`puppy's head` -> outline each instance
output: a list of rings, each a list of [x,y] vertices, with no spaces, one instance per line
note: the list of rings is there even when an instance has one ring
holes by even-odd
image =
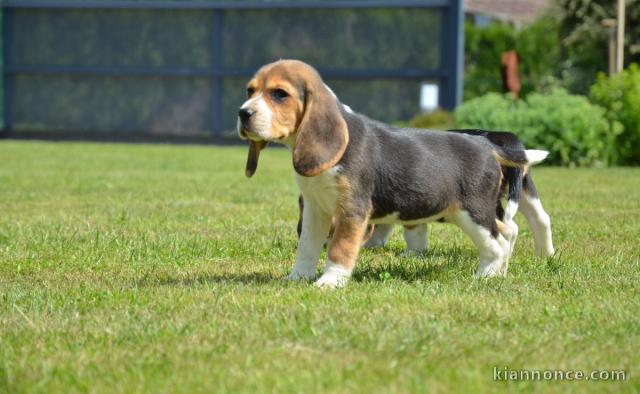
[[[293,163],[295,171],[304,176],[314,176],[335,165],[341,158],[346,148],[348,141],[347,125],[339,109],[339,103],[331,91],[326,87],[317,71],[305,63],[294,60],[281,60],[262,67],[247,84],[247,101],[240,107],[238,115],[238,132],[241,138],[249,139],[250,145],[246,176],[252,176],[256,169],[259,152],[269,142],[284,142],[293,146]]]

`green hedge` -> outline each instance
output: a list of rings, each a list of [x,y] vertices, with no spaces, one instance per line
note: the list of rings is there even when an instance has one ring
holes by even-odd
[[[490,130],[504,130],[513,132],[519,136],[528,148],[548,149],[552,153],[545,163],[573,166],[600,166],[616,163],[618,158],[615,143],[617,134],[621,133],[621,126],[616,122],[609,122],[603,108],[590,103],[586,97],[571,95],[563,89],[555,89],[549,94],[532,93],[526,99],[516,103],[510,97],[492,93],[468,101],[458,108],[455,113],[456,126],[466,128],[482,128]]]
[[[623,127],[623,132],[617,136],[616,146],[620,152],[620,164],[640,164],[640,66],[633,64],[620,74],[609,77],[601,73],[596,83],[591,89],[591,98],[593,102],[607,109],[607,117],[612,122],[619,122]]]

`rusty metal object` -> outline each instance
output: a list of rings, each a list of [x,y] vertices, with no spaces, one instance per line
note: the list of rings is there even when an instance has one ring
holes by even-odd
[[[517,51],[509,51],[503,52],[501,56],[501,60],[502,68],[501,66],[503,87],[505,93],[509,92],[513,95],[513,99],[517,101],[518,100],[521,87],[518,71],[519,55],[518,57]]]

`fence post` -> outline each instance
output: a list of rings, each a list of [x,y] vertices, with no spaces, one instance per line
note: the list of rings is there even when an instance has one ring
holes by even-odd
[[[448,110],[452,110],[462,101],[463,66],[464,42],[464,17],[462,3],[463,0],[451,0],[449,4],[443,11],[441,46],[441,68],[447,71],[447,75],[441,79],[440,90],[440,106]]]
[[[4,6],[2,9],[2,80],[3,84],[2,89],[2,127],[3,133],[8,134],[12,129],[13,124],[12,115],[13,83],[11,75],[8,69],[12,63],[11,59],[12,49],[12,9]]]
[[[223,53],[223,11],[220,9],[213,9],[213,16],[212,59],[212,65],[214,72],[211,78],[211,90],[212,98],[211,102],[212,126],[212,135],[220,137],[222,130],[222,77],[219,71],[223,68],[223,63],[222,59]]]

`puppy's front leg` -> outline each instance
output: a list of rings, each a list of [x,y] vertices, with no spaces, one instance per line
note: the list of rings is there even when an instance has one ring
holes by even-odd
[[[328,249],[328,260],[326,263],[323,274],[315,283],[316,287],[327,288],[345,287],[350,277],[358,255],[367,226],[367,221],[366,217],[347,217],[340,215],[337,219],[337,225]]]
[[[295,265],[287,278],[291,280],[310,280],[315,278],[317,264],[325,241],[328,234],[331,222],[331,215],[324,213],[312,199],[304,199],[304,209],[302,215],[302,227],[298,245]]]

